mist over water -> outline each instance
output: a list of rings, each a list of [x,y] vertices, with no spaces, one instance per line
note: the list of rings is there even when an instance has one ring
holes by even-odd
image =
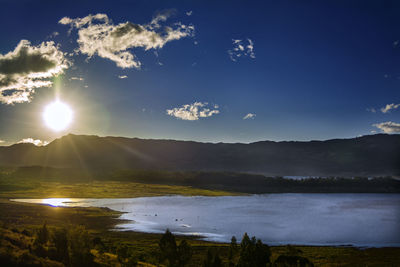
[[[175,234],[197,235],[207,240],[213,241],[228,242],[234,234],[239,239],[246,231],[249,235],[253,235],[270,245],[287,244],[320,245],[345,245],[382,247],[387,246],[400,246],[400,194],[267,194],[265,195],[210,197],[197,196],[191,197],[177,196],[147,197],[123,199],[19,199],[14,201],[47,204],[58,206],[107,207],[114,210],[126,212],[119,218],[132,221],[118,225],[117,230],[130,230],[143,232],[162,233],[168,228]]]

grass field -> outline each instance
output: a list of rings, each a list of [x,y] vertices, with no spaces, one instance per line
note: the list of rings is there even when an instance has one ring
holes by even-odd
[[[176,194],[188,196],[192,195],[213,196],[240,195],[238,193],[215,190],[211,190],[195,188],[188,186],[168,185],[150,184],[116,181],[94,181],[74,183],[68,183],[45,181],[38,181],[32,182],[28,180],[19,179],[16,181],[9,180],[0,182],[0,198],[125,198],[149,196],[176,195]]]

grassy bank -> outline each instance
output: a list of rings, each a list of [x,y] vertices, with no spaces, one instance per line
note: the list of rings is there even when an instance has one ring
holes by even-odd
[[[176,195],[176,194],[188,196],[200,195],[203,196],[215,196],[238,195],[239,193],[217,190],[202,189],[189,186],[171,185],[149,184],[121,181],[94,181],[67,183],[68,182],[36,181],[19,179],[14,181],[10,180],[3,181],[0,185],[0,198],[127,198],[149,196]]]
[[[116,263],[114,251],[120,244],[124,244],[131,249],[137,258],[143,263],[158,265],[158,243],[161,236],[157,234],[148,234],[133,232],[122,232],[108,231],[120,221],[117,219],[120,213],[104,208],[64,208],[22,203],[17,203],[2,199],[0,203],[0,220],[2,228],[17,235],[25,230],[30,233],[34,233],[46,222],[49,229],[64,227],[66,228],[81,225],[85,226],[92,238],[100,237],[110,251],[107,255],[108,261]],[[400,266],[400,248],[378,248],[360,249],[349,247],[321,247],[297,246],[293,248],[301,255],[309,259],[317,266]],[[217,250],[223,262],[228,263],[229,245],[225,244],[200,241],[190,237],[177,237],[178,243],[184,238],[191,246],[193,250],[193,257],[189,266],[200,266],[207,254],[208,249]],[[271,248],[272,260],[276,259],[278,255],[285,254],[288,249],[285,245]],[[97,258],[98,262],[104,260],[104,256]],[[96,255],[97,251],[92,251]]]
[[[233,192],[245,194],[278,193],[400,193],[400,181],[389,177],[356,177],[350,178],[338,177],[315,178],[298,180],[279,177],[268,177],[258,174],[226,172],[183,171],[137,170],[117,170],[106,172],[99,171],[95,172],[82,169],[69,169],[32,166],[28,167],[0,167],[0,187],[7,191],[12,191],[13,189],[26,190],[45,188],[49,182],[52,195],[66,192],[75,193],[77,189],[80,194],[88,194],[91,192],[74,187],[72,191],[68,186],[59,189],[57,183],[64,184],[86,184],[93,185],[94,194],[121,194],[129,196],[142,189],[146,195],[155,195],[178,191],[186,195],[202,194],[207,195],[225,195],[221,191]],[[117,187],[121,191],[113,192],[113,187]],[[36,190],[29,193],[37,193]]]

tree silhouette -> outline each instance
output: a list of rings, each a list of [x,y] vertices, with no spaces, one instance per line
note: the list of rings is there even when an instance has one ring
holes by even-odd
[[[177,252],[177,247],[174,235],[167,229],[163,236],[161,238],[159,242],[160,254],[160,262],[167,261],[168,266],[176,266],[177,264],[178,257]]]
[[[69,264],[69,258],[68,241],[67,230],[64,228],[56,230],[55,230],[52,236],[52,241],[54,244],[56,251],[55,259],[67,265]]]
[[[208,249],[206,258],[203,263],[203,267],[222,267],[223,265],[218,253],[218,251],[216,251],[213,253],[211,249]]]
[[[186,240],[182,240],[178,247],[176,244],[175,238],[173,234],[167,229],[166,231],[160,240],[159,244],[160,252],[160,262],[167,262],[167,266],[171,266],[172,267],[177,266],[181,267],[186,265],[191,259],[192,255],[192,250],[190,246]]]
[[[178,262],[179,266],[184,266],[191,260],[192,254],[192,250],[190,246],[186,241],[187,240],[182,240],[180,243],[180,244],[177,249],[179,259]]]
[[[69,239],[70,261],[72,266],[93,266],[94,262],[93,261],[93,256],[90,251],[91,245],[90,239],[89,235],[84,226],[77,226],[69,231]]]
[[[230,245],[229,250],[228,260],[229,262],[229,266],[234,266],[234,265],[233,261],[238,249],[237,240],[235,236],[232,236]]]
[[[129,248],[124,244],[120,244],[117,248],[116,252],[118,260],[123,266],[125,262],[126,262],[129,257]]]
[[[255,236],[250,239],[246,232],[242,239],[240,246],[240,257],[237,266],[240,267],[265,267],[268,262],[269,264],[271,253],[269,247],[261,242],[261,240],[256,240]]]
[[[38,230],[37,235],[36,241],[37,243],[42,245],[46,244],[49,240],[49,232],[47,228],[46,223],[44,223],[42,227]]]

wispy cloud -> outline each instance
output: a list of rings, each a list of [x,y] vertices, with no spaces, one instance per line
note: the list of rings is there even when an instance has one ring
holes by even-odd
[[[126,75],[119,75],[118,78],[121,79],[125,79],[129,77]]]
[[[77,80],[82,81],[85,79],[82,77],[71,77],[70,80]]]
[[[383,107],[380,109],[382,113],[390,113],[390,111],[396,109],[400,107],[400,104],[396,104],[392,103],[393,104],[388,104],[384,107]]]
[[[32,46],[30,42],[22,39],[14,50],[4,55],[0,54],[0,102],[7,104],[30,102],[36,88],[48,87],[52,86],[51,78],[60,74],[72,64],[65,58],[64,54],[54,42],[43,42],[37,46]]]
[[[397,123],[389,121],[388,122],[384,122],[376,124],[373,124],[373,126],[378,128],[384,132],[385,133],[400,133],[400,123]]]
[[[374,108],[368,108],[366,109],[368,112],[375,113],[376,113],[376,109]]]
[[[256,116],[257,115],[253,113],[250,113],[246,114],[243,118],[243,120],[252,119],[254,119]]]
[[[191,104],[187,104],[180,107],[167,110],[166,111],[167,114],[174,117],[184,120],[191,120],[189,121],[199,120],[199,118],[211,117],[212,116],[221,112],[218,110],[219,106],[217,105],[211,105],[211,106],[206,102],[195,102]]]
[[[79,45],[76,51],[86,55],[90,58],[95,55],[111,60],[119,67],[124,68],[140,68],[142,63],[137,58],[131,49],[136,48],[142,48],[146,51],[152,49],[160,49],[168,42],[186,37],[194,36],[194,25],[185,25],[179,22],[173,24],[169,26],[161,26],[174,12],[174,10],[168,10],[158,13],[148,24],[137,24],[130,22],[121,23],[114,25],[106,14],[89,15],[85,17],[72,19],[68,17],[62,18],[58,23],[71,26],[71,30],[76,27],[79,37],[77,41]]]
[[[5,141],[0,139],[0,143],[4,143]]]
[[[227,51],[231,60],[236,62],[239,58],[244,57],[249,57],[254,59],[255,57],[254,46],[254,42],[250,39],[248,37],[248,39],[244,41],[239,39],[234,39],[232,40],[233,44],[233,48]]]
[[[191,16],[193,12],[192,10],[188,11],[186,13],[187,16]]]
[[[18,142],[19,143],[31,143],[37,146],[44,146],[48,144],[50,142],[39,140],[40,139],[26,138]]]

